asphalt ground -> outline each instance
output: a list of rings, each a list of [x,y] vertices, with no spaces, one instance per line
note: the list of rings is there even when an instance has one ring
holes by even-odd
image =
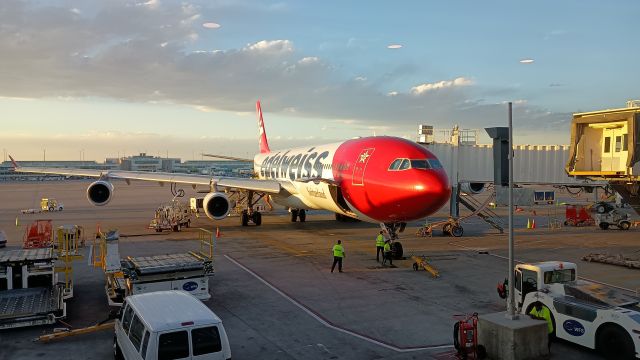
[[[116,193],[111,203],[103,207],[93,207],[85,199],[86,181],[0,184],[0,228],[9,236],[9,248],[19,248],[27,222],[50,217],[55,225],[70,224],[83,225],[89,234],[99,225],[103,229],[120,229],[120,251],[122,256],[154,255],[187,251],[197,248],[198,226],[212,231],[218,225],[223,235],[216,244],[215,274],[210,280],[212,299],[206,302],[222,319],[229,337],[234,359],[452,359],[452,328],[456,314],[485,313],[505,310],[505,303],[496,295],[496,286],[507,274],[507,237],[475,217],[464,221],[465,234],[462,238],[443,237],[437,229],[431,239],[415,236],[418,222],[410,224],[401,236],[406,256],[426,256],[441,275],[435,279],[423,271],[413,271],[411,259],[394,261],[395,267],[383,267],[376,261],[374,239],[379,228],[375,224],[335,222],[331,213],[309,212],[306,223],[291,223],[286,211],[278,210],[264,216],[262,227],[241,227],[235,216],[216,223],[205,218],[194,219],[193,227],[182,232],[157,234],[146,228],[157,204],[171,199],[169,188],[147,183],[115,183]],[[640,271],[581,261],[582,256],[592,252],[605,252],[635,256],[640,254],[640,237],[637,229],[603,231],[593,227],[549,229],[547,225],[554,218],[564,218],[563,208],[541,206],[516,213],[516,258],[523,261],[564,260],[578,262],[580,276],[631,290],[640,289]],[[65,339],[45,344],[31,341],[36,337],[64,325],[46,326],[0,331],[0,359],[111,359],[113,332],[109,330]],[[86,257],[74,263],[75,295],[67,304],[67,323],[76,328],[92,325],[106,318],[109,310],[104,292],[104,273],[88,265]],[[552,344],[552,359],[598,359],[596,352],[564,342]],[[20,209],[38,206],[40,197],[53,197],[65,203],[65,210],[59,213],[26,215],[19,214]],[[332,258],[331,247],[339,239],[343,241],[346,253],[343,273],[330,272]],[[536,218],[537,229],[526,229],[527,219]],[[447,218],[444,209],[429,221]],[[188,197],[197,195],[193,189],[185,188]],[[496,209],[501,216],[505,209]]]

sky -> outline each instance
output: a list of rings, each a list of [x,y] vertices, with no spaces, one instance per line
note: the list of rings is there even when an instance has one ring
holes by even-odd
[[[389,135],[415,139],[419,123],[432,125],[437,129],[507,126],[507,102],[514,102],[514,135],[516,144],[568,144],[572,113],[624,106],[627,100],[640,98],[638,67],[640,48],[634,45],[640,2],[634,0],[609,2],[589,0],[541,1],[272,1],[230,0],[168,1],[88,0],[30,1],[0,0],[0,148],[22,160],[96,160],[145,152],[152,155],[199,159],[202,152],[251,157],[257,150],[256,99],[262,102],[266,128],[272,149],[337,141],[358,136]],[[489,141],[481,130],[481,142]]]

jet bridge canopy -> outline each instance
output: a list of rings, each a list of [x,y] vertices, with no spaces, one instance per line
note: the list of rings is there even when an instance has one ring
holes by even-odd
[[[631,103],[633,107],[574,114],[572,124],[569,157],[566,167],[566,171],[569,175],[597,180],[640,180],[640,107],[635,103]]]

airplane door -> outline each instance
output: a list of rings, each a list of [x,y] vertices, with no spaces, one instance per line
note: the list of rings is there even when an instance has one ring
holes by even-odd
[[[359,154],[354,163],[352,181],[352,185],[363,186],[364,184],[364,174],[369,160],[375,149],[373,148],[368,148],[362,150]]]

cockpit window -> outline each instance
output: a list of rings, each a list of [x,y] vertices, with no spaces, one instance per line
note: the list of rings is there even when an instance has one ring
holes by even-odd
[[[442,164],[438,161],[440,160],[433,158],[435,159],[429,159],[428,161],[431,167],[431,168],[436,169],[440,169],[442,168]]]
[[[430,169],[431,167],[427,160],[426,159],[424,160],[410,160],[411,164],[411,168],[420,169]]]
[[[411,168],[411,164],[409,160],[404,158],[400,166],[399,170],[406,170]]]
[[[398,170],[403,159],[395,159],[391,164],[389,168],[389,170]]]

